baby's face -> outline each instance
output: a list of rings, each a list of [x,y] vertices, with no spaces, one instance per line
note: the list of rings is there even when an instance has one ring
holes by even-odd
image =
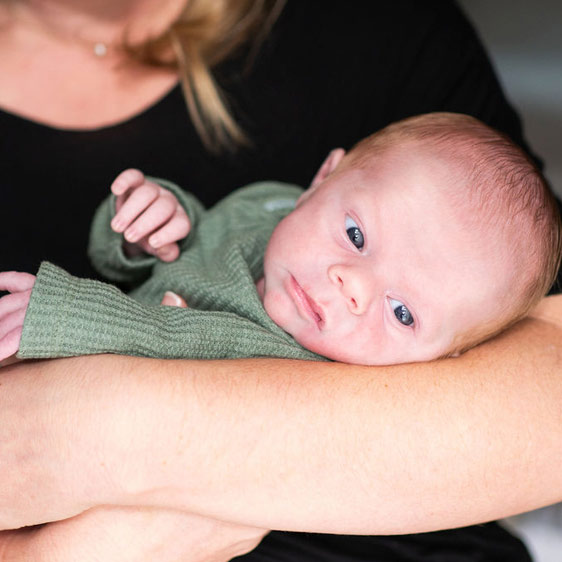
[[[436,184],[447,180],[438,168],[415,160],[402,166],[390,164],[373,169],[344,169],[333,174],[299,202],[296,209],[281,222],[274,232],[265,254],[263,300],[268,315],[303,346],[326,357],[344,362],[375,365],[429,360],[450,352],[455,335],[468,332],[483,322],[493,322],[502,312],[504,289],[511,274],[505,262],[492,256],[482,257],[481,244],[471,244],[472,235],[454,220],[454,214]]]

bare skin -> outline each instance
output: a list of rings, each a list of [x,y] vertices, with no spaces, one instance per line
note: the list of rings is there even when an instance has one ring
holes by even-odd
[[[249,550],[259,542],[266,531],[252,526],[246,526],[244,511],[245,507],[238,506],[232,515],[236,517],[243,517],[237,524],[225,524],[218,520],[224,516],[224,512],[210,512],[211,517],[204,517],[192,515],[179,510],[201,509],[199,505],[192,506],[183,502],[197,496],[197,490],[191,490],[185,499],[181,499],[182,490],[177,490],[175,495],[167,497],[160,497],[161,490],[156,496],[141,494],[143,499],[135,497],[136,492],[133,488],[134,494],[125,495],[120,501],[116,495],[111,499],[107,498],[103,501],[112,504],[108,507],[92,507],[99,504],[84,505],[85,512],[70,519],[30,531],[18,532],[9,532],[0,537],[0,547],[4,548],[5,556],[14,560],[29,558],[35,552],[48,552],[55,548],[52,559],[62,562],[78,558],[85,559],[90,555],[99,556],[102,551],[104,560],[143,560],[145,556],[148,561],[158,551],[158,558],[162,560],[175,560],[175,556],[184,556],[188,553],[193,557],[195,552],[202,552],[206,560],[211,560],[210,556],[214,556],[213,560],[228,560],[228,553],[236,552],[240,554],[241,545]],[[148,207],[154,206],[158,219],[155,226],[161,227],[161,223],[167,224],[165,228],[170,228],[174,221],[184,223],[188,227],[185,216],[182,220],[174,219],[171,223],[167,223],[174,214],[174,205],[164,214],[160,213],[160,207],[157,195],[159,191],[158,186],[145,186],[149,188],[156,188],[155,195],[147,198],[143,196],[144,177],[137,170],[129,170],[120,176],[114,184],[113,192],[120,197],[123,195],[118,187],[120,177],[133,174],[133,184],[139,188],[143,201],[139,208],[143,210]],[[357,445],[362,450],[372,445],[365,442],[365,436],[357,443],[360,433],[353,428],[354,424],[363,419],[359,416],[347,429],[345,433],[354,437],[347,443],[337,443],[337,450],[344,450],[346,446],[350,450],[344,456],[351,459],[357,458]],[[536,322],[540,317],[556,326],[558,310],[549,306],[557,300],[550,299],[536,311]],[[129,225],[137,215],[135,204],[130,197],[123,206],[118,204],[119,212],[117,216],[130,214],[122,229],[127,234],[129,230]],[[285,518],[282,523],[272,520],[268,522],[272,525],[279,525],[279,528],[294,528],[299,531],[301,523],[290,510],[283,514],[278,514]],[[331,532],[370,532],[362,528],[358,529],[354,527],[348,528],[335,527]],[[459,366],[466,367],[460,359],[453,362],[447,362],[450,373],[454,373]],[[310,522],[306,521],[304,525],[321,525],[317,528],[313,526],[311,530],[322,530],[326,522],[322,519]],[[321,462],[339,467],[340,458],[335,457],[331,459],[318,457]],[[174,478],[167,476],[159,483],[159,488],[165,489]],[[164,471],[167,475],[166,469],[169,462],[166,458],[153,474]],[[330,485],[323,495],[330,497],[330,489],[339,489],[341,482],[334,482],[333,488]],[[186,303],[179,303],[168,295],[163,304],[181,305]],[[218,537],[214,543],[214,549],[205,550],[209,541],[208,537]],[[88,541],[87,537],[96,535],[103,536],[105,541]],[[315,418],[302,427],[312,428],[319,423]],[[254,525],[263,517],[269,516],[262,513],[256,513]],[[222,502],[230,490],[224,490],[224,494],[219,500],[219,506],[222,510]],[[435,381],[425,379],[429,388],[435,388]],[[288,424],[286,419],[279,423],[291,429],[292,418]],[[318,505],[318,515],[325,513],[325,506]],[[384,408],[384,401],[376,400],[377,408]],[[122,480],[130,486],[133,481],[130,476]],[[348,411],[356,411],[356,405],[350,402]],[[334,450],[334,444],[326,443],[327,451]],[[220,380],[216,382],[230,388],[229,382]],[[402,451],[403,455],[410,455],[409,451],[398,447],[397,451]],[[152,442],[150,446],[154,449],[159,448],[152,444],[156,442],[160,443],[163,437],[159,436],[158,441]],[[120,502],[130,506],[131,503],[140,507],[120,507]],[[385,532],[403,532],[399,526],[394,530],[385,530]],[[365,513],[366,521],[372,520],[373,514]],[[296,381],[290,381],[286,380],[286,384],[293,388]],[[323,474],[326,470],[320,465],[316,471]],[[246,435],[255,435],[256,432],[248,428]],[[411,497],[416,497],[416,488],[410,490]],[[227,540],[226,549],[218,538]],[[296,410],[296,420],[301,416],[303,412]],[[391,495],[386,499],[390,505],[394,499]],[[405,513],[411,513],[411,508],[405,505]],[[388,474],[395,474],[395,469],[391,466]],[[187,389],[182,387],[180,395],[184,396]],[[308,439],[304,438],[303,444],[309,447]],[[241,446],[247,443],[247,437],[240,442]],[[431,400],[421,400],[425,404],[432,404]],[[465,505],[467,500],[461,497],[459,501]],[[427,524],[427,513],[423,519],[423,525]],[[337,514],[338,521],[337,525],[341,525],[340,514]],[[357,373],[359,379],[367,373]],[[164,403],[168,404],[169,397],[164,397]],[[350,513],[353,508],[353,502],[358,500],[355,498],[350,506]],[[307,371],[309,364],[301,364]],[[388,485],[391,490],[394,484],[389,481]],[[445,459],[444,465],[449,466],[449,461]],[[416,371],[421,365],[412,366]],[[126,209],[132,205],[132,209],[130,213]],[[169,455],[166,451],[162,450],[162,455]],[[234,498],[235,502],[240,502],[240,498]],[[223,475],[217,482],[223,482]],[[377,505],[376,498],[372,498],[373,502]],[[214,389],[212,394],[214,399],[216,393]],[[97,444],[92,443],[93,451]],[[164,389],[167,382],[162,381]],[[325,420],[327,428],[330,422]],[[423,527],[418,530],[430,530]],[[436,494],[442,493],[437,488]],[[181,427],[174,424],[170,427]],[[25,278],[27,274],[19,274]],[[224,406],[216,410],[222,411]],[[436,438],[433,442],[441,442]],[[294,464],[299,461],[295,457]],[[173,541],[168,537],[176,537]],[[116,417],[113,422],[119,422]],[[131,442],[128,437],[125,442]],[[481,447],[481,442],[475,444]],[[178,446],[183,449],[183,443]],[[301,408],[302,403],[297,402]],[[139,176],[137,182],[135,176]],[[151,226],[148,232],[152,232]],[[295,386],[299,386],[300,380]],[[130,423],[128,419],[124,423]],[[331,429],[330,434],[335,433]],[[357,469],[360,465],[353,467]],[[128,185],[131,182],[124,182]],[[405,405],[401,404],[400,409]],[[113,476],[113,469],[110,474]],[[292,493],[287,489],[288,494]],[[173,241],[177,238],[173,236]],[[338,391],[338,396],[342,395]],[[313,437],[316,442],[317,437]],[[207,437],[206,442],[210,442]],[[105,466],[105,461],[101,464]],[[240,486],[235,486],[236,490]],[[119,490],[120,494],[124,490]],[[259,501],[258,496],[255,501]],[[341,502],[344,498],[339,498]],[[186,533],[187,528],[190,532]],[[169,427],[167,423],[165,427]],[[239,435],[236,439],[240,439]]]
[[[111,223],[113,230],[123,234],[123,249],[127,255],[151,254],[166,262],[174,261],[180,253],[178,242],[186,236],[190,229],[190,222],[186,213],[172,193],[146,178],[138,169],[128,169],[120,174],[112,184],[111,189],[116,198],[115,203],[116,213]],[[0,272],[0,291],[7,291],[12,294],[0,298],[0,366],[6,365],[18,350],[27,308],[35,281],[35,275],[21,272]],[[173,306],[186,306],[185,301],[178,296],[179,302],[161,302]]]
[[[0,562],[12,562],[32,560],[39,562],[71,562],[79,559],[83,562],[103,560],[107,562],[151,562],[156,559],[171,562],[182,562],[188,559],[194,562],[223,562],[253,550],[267,533],[266,529],[228,523],[186,512],[159,508],[101,506],[86,511],[74,517],[45,525],[17,530],[0,532]],[[167,292],[162,300],[161,305],[187,307],[186,301],[174,293]],[[10,365],[17,360],[13,357],[0,362],[0,367]]]
[[[269,360],[252,360],[215,362],[165,361],[103,356],[16,365],[4,368],[0,398],[2,443],[6,443],[0,478],[5,484],[0,501],[3,528],[69,517],[97,505],[147,505],[184,510],[236,523],[281,529],[372,534],[426,531],[488,521],[562,500],[561,388],[562,334],[562,296],[545,299],[532,316],[503,335],[457,358],[422,364],[375,368]],[[35,501],[21,502],[24,493]],[[124,456],[122,442],[130,444]]]
[[[52,127],[66,129],[90,129],[114,125],[135,115],[152,105],[178,83],[176,71],[134,64],[124,58],[119,51],[111,48],[103,59],[93,56],[91,46],[75,38],[81,35],[86,39],[112,43],[119,39],[126,26],[131,40],[135,41],[166,27],[186,3],[180,0],[102,0],[74,2],[65,0],[15,0],[0,3],[0,70],[3,76],[3,84],[0,94],[0,106],[4,109]],[[71,522],[58,526],[48,526],[34,532],[4,536],[0,544],[6,560],[37,560],[50,556],[49,560],[85,560],[88,544],[92,555],[99,551],[99,535],[89,542],[62,544],[63,537],[82,536],[90,519],[100,528],[100,513],[94,518],[84,514],[77,523],[76,535],[70,532]],[[191,551],[200,536],[209,556],[223,553],[218,559],[228,559],[236,554],[239,540],[253,535],[246,530],[234,533],[232,526],[219,533],[220,523],[208,521],[191,526]],[[108,530],[125,529],[146,525],[144,514],[136,515],[132,509],[124,512],[108,511],[103,524]],[[157,517],[153,516],[162,531],[159,535],[164,546],[169,536],[164,523],[174,530],[173,512]],[[121,545],[130,550],[134,543],[123,533]],[[231,556],[226,556],[228,541],[232,543]],[[213,546],[210,536],[221,537]],[[103,559],[109,562],[112,558],[106,551]],[[2,362],[0,367],[14,361],[10,359]],[[180,514],[178,524],[187,516]],[[136,534],[145,537],[136,527]],[[181,531],[185,536],[185,524]],[[107,545],[115,548],[115,542]],[[81,550],[72,550],[81,545]]]
[[[51,0],[40,2],[36,0],[17,0],[0,4],[0,70],[4,78],[0,99],[0,106],[17,114],[57,128],[70,129],[91,129],[115,124],[137,114],[154,103],[178,83],[178,77],[175,71],[144,66],[125,61],[121,53],[110,49],[107,55],[101,58],[95,56],[89,43],[75,38],[84,36],[87,40],[113,42],[119,39],[128,24],[132,40],[139,39],[167,25],[185,4],[181,1],[129,0],[75,3],[64,0]]]
[[[155,496],[151,479],[160,482],[163,475],[150,462],[149,435],[161,439],[162,452],[183,433],[162,434],[141,416],[117,416],[117,427],[92,398],[98,392],[111,410],[129,403],[129,412],[153,412],[155,424],[164,410],[157,397],[174,400],[168,391],[181,388],[192,410],[169,421],[194,430],[193,442],[174,458],[183,465],[177,469],[197,493],[187,503],[206,513],[240,513],[239,519],[286,522],[293,528],[336,528],[333,510],[339,503],[322,496],[334,475],[323,478],[314,492],[307,489],[329,467],[342,467],[342,495],[358,473],[364,482],[369,465],[373,472],[367,488],[381,511],[362,524],[381,530],[388,514],[388,527],[406,532],[424,525],[462,524],[536,507],[561,498],[560,476],[553,468],[560,465],[560,305],[551,299],[545,307],[546,319],[526,323],[497,342],[476,350],[460,362],[413,367],[420,380],[410,377],[410,369],[371,370],[306,364],[297,372],[294,364],[280,361],[252,361],[215,363],[159,362],[159,375],[152,372],[156,362],[128,358],[102,357],[16,365],[3,370],[0,376],[0,433],[13,444],[2,449],[1,470],[18,479],[17,487],[3,486],[0,494],[13,492],[15,496],[0,498],[4,528],[75,515],[99,503],[142,503],[142,498]],[[58,128],[94,128],[120,122],[154,103],[178,82],[174,72],[118,64],[118,58],[98,60],[87,49],[68,49],[64,42],[12,18],[0,4],[0,67],[3,77],[0,107]],[[98,517],[93,511],[75,520],[24,533],[11,534],[2,546],[4,560],[88,560],[84,550],[73,556],[71,543],[57,542],[73,524],[86,545],[88,519]],[[120,30],[114,25],[134,6],[169,5],[162,2],[131,0],[75,3],[62,1],[41,2],[58,10],[55,21],[82,26],[83,14],[71,12],[79,5],[99,23],[87,22],[94,39],[111,40]],[[255,451],[249,473],[232,475],[233,481],[246,483],[252,495],[221,504],[221,474],[199,475],[197,461],[206,459],[210,437],[217,428],[229,430],[214,447],[217,452],[223,444],[238,458]],[[337,428],[330,451],[368,439],[344,423],[356,398],[363,416],[378,414],[369,427],[376,435],[358,468],[345,459],[316,458],[329,435],[325,421]],[[292,474],[290,459],[297,459],[304,472],[286,480],[291,506],[312,499],[311,508],[284,513],[279,497],[285,474]],[[419,484],[426,487],[421,505],[407,514],[408,493]],[[203,407],[217,400],[237,423],[222,422]],[[274,425],[287,419],[275,394],[280,391],[295,411],[287,428]],[[92,459],[101,456],[115,464],[115,480]],[[126,527],[142,520],[142,511],[131,513],[132,520],[117,516],[114,524]],[[137,445],[125,460],[119,435]],[[209,556],[226,552],[224,543],[207,543]],[[491,438],[490,449],[470,448],[483,435]],[[208,499],[196,482],[201,475],[212,485]],[[288,459],[278,464],[287,442],[296,447]],[[398,504],[387,500],[396,479]],[[31,491],[45,502],[22,503]],[[456,513],[464,489],[467,512]],[[358,524],[349,513],[342,525],[352,528]],[[439,396],[439,410],[431,412],[426,406]],[[332,397],[343,391],[341,407],[332,404]],[[140,457],[143,471],[130,482]],[[228,439],[243,436],[238,451]],[[93,477],[75,482],[82,469]],[[249,408],[251,415],[245,423],[240,408]],[[269,515],[269,498],[277,499],[275,510]],[[440,506],[431,495],[442,489]],[[326,509],[326,521],[317,521],[320,510]],[[305,404],[301,392],[310,392],[310,404]],[[173,503],[163,490],[161,504]],[[453,428],[464,431],[461,444]],[[248,429],[255,433],[254,443],[248,441]],[[147,425],[141,436],[136,421]],[[332,409],[342,418],[328,419]],[[141,379],[137,402],[132,398]],[[228,381],[216,397],[211,393]],[[459,488],[449,499],[446,492]],[[295,511],[304,518],[295,522]]]
[[[30,561],[39,562],[100,562],[151,562],[155,560],[171,562],[224,562],[254,549],[265,534],[265,530],[221,522],[207,518],[171,510],[107,507],[90,510],[74,518],[44,526],[16,531],[5,531],[0,533],[0,562]]]

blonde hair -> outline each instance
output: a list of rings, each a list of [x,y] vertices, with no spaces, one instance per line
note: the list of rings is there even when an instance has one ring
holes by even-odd
[[[350,152],[349,164],[363,166],[375,156],[398,144],[410,141],[419,142],[428,152],[459,166],[462,178],[460,184],[466,189],[451,189],[456,204],[463,209],[470,207],[467,220],[479,223],[485,222],[504,233],[516,262],[521,268],[518,290],[513,296],[513,305],[506,308],[502,320],[478,327],[469,334],[460,334],[454,343],[454,352],[461,352],[495,335],[527,314],[549,290],[555,282],[562,258],[562,225],[556,201],[543,175],[529,156],[506,136],[470,116],[451,113],[432,113],[405,119],[390,125],[360,142]]]
[[[253,58],[282,10],[286,0],[189,0],[175,21],[160,35],[149,39],[141,45],[125,45],[124,47],[130,56],[145,64],[169,67],[179,70],[185,98],[191,119],[204,145],[210,150],[216,152],[226,148],[231,149],[249,142],[247,136],[232,116],[225,96],[213,77],[212,69],[244,46],[248,46],[247,64],[251,64]]]

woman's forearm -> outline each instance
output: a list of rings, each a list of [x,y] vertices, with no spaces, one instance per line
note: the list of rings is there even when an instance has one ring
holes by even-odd
[[[36,444],[38,435],[52,444],[52,453],[37,443],[31,454],[8,457],[3,467],[24,466],[25,479],[12,482],[0,499],[1,524],[10,526],[15,519],[66,517],[97,503],[175,507],[230,521],[271,528],[350,533],[404,533],[469,524],[524,511],[562,499],[562,323],[561,296],[544,302],[541,318],[524,321],[504,335],[459,358],[430,363],[377,368],[267,360],[199,362],[147,360],[107,356],[8,367],[2,371],[0,415],[7,422],[19,421],[30,441]],[[2,408],[9,394],[16,405],[21,401],[32,421]],[[36,498],[19,511],[14,506],[26,491]]]
[[[375,370],[311,363],[288,365],[284,362],[241,362],[236,366],[220,362],[197,367],[183,433],[185,445],[168,471],[161,470],[159,483],[177,482],[167,499],[155,495],[156,501],[179,501],[194,511],[238,522],[282,529],[379,534],[423,531],[486,521],[562,500],[562,344],[562,326],[537,319],[526,321],[502,337],[459,359]],[[149,473],[153,476],[159,471],[156,459]]]

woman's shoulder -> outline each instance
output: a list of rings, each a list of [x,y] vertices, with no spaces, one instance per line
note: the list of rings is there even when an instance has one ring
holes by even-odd
[[[372,32],[366,37],[374,42],[378,41],[374,32],[383,29],[397,35],[401,35],[401,28],[410,26],[420,28],[436,19],[445,20],[452,22],[464,20],[463,14],[454,0],[428,0],[424,2],[413,0],[397,0],[381,2],[375,2],[371,0],[353,0],[344,3],[339,0],[328,0],[321,3],[321,8],[317,3],[298,0],[288,0],[285,7],[280,22],[285,18],[294,23],[298,22],[307,27],[310,34],[315,34],[328,26],[333,31],[339,30],[339,35],[344,35],[349,31],[360,31],[367,28]],[[350,38],[354,39],[361,36],[355,32]],[[333,39],[338,40],[338,34],[334,34]],[[314,22],[316,27],[309,26]]]
[[[377,83],[379,88],[396,88],[400,80],[406,81],[415,64],[425,65],[436,76],[440,67],[458,64],[465,49],[479,48],[479,41],[470,23],[453,0],[430,0],[423,2],[412,0],[397,0],[376,3],[371,0],[352,0],[348,2],[330,0],[320,3],[289,0],[272,34],[272,39],[296,66],[308,65],[310,72],[316,72],[317,67],[323,70],[337,69],[343,83],[346,79],[350,86],[366,81],[370,84]],[[300,57],[295,59],[295,53],[300,53]]]

